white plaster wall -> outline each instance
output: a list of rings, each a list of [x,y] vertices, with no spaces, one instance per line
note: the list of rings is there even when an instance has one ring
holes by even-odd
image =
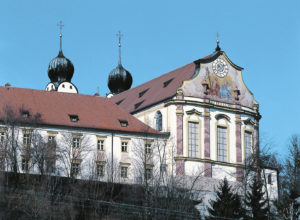
[[[212,167],[212,178],[220,179],[224,179],[226,177],[228,181],[236,181],[236,168],[234,167],[224,166],[216,164],[213,164]]]
[[[83,179],[90,179],[107,180],[111,178],[112,138],[111,133],[99,132],[87,132],[75,130],[56,130],[44,128],[37,131],[44,137],[46,143],[48,139],[48,135],[55,136],[57,153],[56,163],[55,161],[56,171],[53,175],[68,176],[70,172],[71,164],[70,160],[73,158],[68,156],[63,158],[60,157],[60,149],[68,149],[72,153],[72,142],[67,142],[72,140],[72,134],[77,135],[82,135],[81,149],[82,160],[80,164],[81,172],[76,178]],[[118,133],[113,135],[113,152],[114,182],[124,182],[133,183],[135,179],[136,173],[133,168],[137,164],[133,162],[143,158],[141,154],[137,154],[134,150],[139,149],[142,154],[144,151],[145,140],[152,141],[153,155],[153,159],[149,163],[153,165],[153,174],[157,173],[160,169],[160,163],[161,161],[158,157],[158,150],[157,146],[160,145],[160,148],[165,147],[168,154],[168,146],[165,139],[159,139],[147,136],[122,134]],[[104,160],[105,164],[105,173],[104,177],[98,177],[96,174],[97,146],[97,137],[105,138],[105,149],[104,153],[106,156]],[[19,146],[18,152],[19,172],[23,172],[21,168],[21,149],[23,142],[23,128],[18,128],[15,133],[18,140]],[[128,164],[128,178],[120,178],[120,162]],[[122,140],[128,141],[128,153],[121,152],[121,144]],[[39,173],[37,165],[30,167],[30,173]],[[64,137],[66,133],[71,139],[66,140]],[[50,135],[47,131],[53,132]],[[31,129],[29,126],[25,129]],[[8,166],[7,170],[11,170]]]
[[[278,187],[277,172],[276,170],[268,169],[264,169],[266,181],[267,183],[268,195],[271,200],[276,200],[278,197]],[[268,175],[271,174],[271,177],[272,181],[270,185],[268,182]]]
[[[55,85],[52,83],[48,83],[48,85],[47,85],[45,90],[48,91],[53,91],[51,90],[55,91]]]
[[[58,92],[73,93],[78,93],[77,89],[76,88],[72,83],[66,82],[64,82],[60,84],[57,89]]]
[[[204,168],[203,163],[195,161],[186,161],[185,164],[185,174],[189,176],[203,176],[203,174]]]

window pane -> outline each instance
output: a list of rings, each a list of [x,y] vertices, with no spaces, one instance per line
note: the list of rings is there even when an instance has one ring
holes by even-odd
[[[198,141],[199,132],[199,124],[196,122],[188,122],[188,145],[189,157],[198,157],[198,152],[199,144],[198,146],[199,140]]]
[[[161,131],[162,131],[162,115],[160,111],[157,112],[155,118],[156,116],[156,130]]]
[[[151,148],[151,144],[145,144],[145,153],[147,154],[151,154],[152,149]]]
[[[249,132],[245,132],[245,156],[246,158],[245,157],[246,161],[249,157],[250,159],[252,148],[252,134]]]
[[[127,167],[121,167],[121,177],[123,178],[127,178]]]
[[[104,166],[102,165],[97,165],[97,175],[102,176],[104,176]]]
[[[127,142],[122,142],[121,145],[121,151],[123,152],[127,152],[127,148],[128,144]]]
[[[226,162],[227,160],[227,139],[226,135],[227,128],[223,127],[217,127],[217,145],[218,161]]]
[[[97,146],[98,150],[99,150],[103,151],[104,149],[104,140],[98,140],[97,142]]]

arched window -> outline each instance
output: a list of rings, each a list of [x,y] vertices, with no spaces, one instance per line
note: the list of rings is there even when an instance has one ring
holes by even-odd
[[[161,131],[162,131],[162,115],[160,111],[157,111],[155,116],[156,120],[156,130]]]
[[[215,131],[217,135],[216,138],[217,138],[216,143],[216,157],[217,161],[225,162],[229,162],[230,161],[229,154],[230,156],[230,152],[229,145],[230,147],[229,139],[230,135],[229,134],[229,127],[230,117],[226,115],[222,114],[217,114],[215,117],[217,121],[216,122],[216,131]]]

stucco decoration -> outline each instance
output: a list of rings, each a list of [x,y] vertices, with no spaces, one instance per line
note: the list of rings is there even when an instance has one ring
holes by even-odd
[[[184,82],[182,86],[182,89],[184,96],[191,97],[204,98],[208,98],[212,100],[229,103],[235,103],[237,102],[243,106],[252,108],[256,101],[255,101],[252,93],[251,93],[243,82],[241,70],[236,68],[232,62],[228,59],[224,52],[220,52],[219,56],[215,56],[210,62],[206,63],[200,63],[200,69],[198,74],[193,78]],[[224,61],[228,67],[228,73],[221,77],[216,74],[213,69],[213,60],[220,59]]]

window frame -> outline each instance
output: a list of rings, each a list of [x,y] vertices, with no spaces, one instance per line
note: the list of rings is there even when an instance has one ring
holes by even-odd
[[[28,158],[22,157],[21,160],[21,170],[24,172],[29,172],[30,168],[30,159]],[[24,161],[25,163],[28,165],[24,165]]]
[[[155,114],[155,129],[158,131],[162,131],[163,129],[163,116],[160,110],[158,110]]]
[[[230,118],[228,115],[222,114],[218,114],[214,117],[216,118],[215,129],[215,160],[222,163],[229,163],[230,161],[230,128],[229,121],[230,123]],[[226,160],[224,161],[219,160],[218,141],[218,127],[221,127],[226,129],[226,136],[225,134],[226,140]]]
[[[200,140],[201,142],[200,135],[200,127],[201,125],[199,121],[192,120],[188,120],[187,123],[187,156],[190,158],[199,158],[201,157],[200,146]],[[195,129],[196,133],[190,133],[190,124],[197,125],[194,129]],[[191,134],[194,134],[195,140],[194,138],[191,142]],[[193,147],[194,151],[190,149]],[[195,143],[195,145],[192,145],[192,143]],[[194,152],[193,154],[191,153]],[[194,154],[196,155],[193,155]]]
[[[120,178],[124,179],[128,179],[130,174],[129,171],[130,164],[128,163],[122,163],[121,161],[120,166]],[[126,176],[123,176],[123,169],[126,169]]]
[[[72,148],[75,149],[80,149],[81,147],[81,137],[77,136],[73,136],[72,139]],[[74,140],[79,140],[77,141]]]
[[[105,151],[105,139],[102,139],[98,138],[97,141],[97,151]]]
[[[229,155],[228,148],[228,141],[227,132],[228,128],[225,126],[218,125],[217,128],[217,140],[216,138],[217,146],[217,161],[222,162],[228,162],[228,153]],[[222,129],[224,133],[222,134],[224,135],[223,140],[225,137],[225,143],[221,142],[218,141],[220,140],[219,133],[219,129]],[[223,150],[221,151],[225,151],[225,155],[223,155],[219,154],[220,149],[219,145],[220,147],[221,145],[225,147],[221,149]],[[224,160],[222,160],[221,159],[221,155],[222,157],[222,159],[225,158]]]
[[[271,180],[273,180],[272,175],[272,173],[268,173],[267,180],[267,184],[272,185],[273,185],[273,181]]]
[[[103,162],[97,162],[96,165],[96,175],[99,177],[104,177],[105,175],[105,163]],[[99,167],[102,167],[102,173],[100,176],[99,171]]]
[[[72,176],[76,177],[80,175],[81,173],[81,163],[78,161],[72,161],[71,164],[71,174],[70,172],[71,176]],[[77,169],[78,169],[76,174],[74,171],[74,165],[78,166]]]
[[[125,139],[121,138],[120,141],[120,149],[121,153],[129,153],[129,144],[130,140],[129,139]],[[126,151],[123,151],[123,142],[125,144],[126,142]]]
[[[246,155],[247,157],[246,140],[246,134],[250,134],[250,139],[251,143],[250,148],[250,152],[249,152],[251,156],[253,154],[254,142],[254,135],[253,130],[249,129],[243,129],[243,151],[244,161],[245,163],[247,158]]]
[[[152,147],[152,143],[148,142],[145,142],[144,147],[145,145],[145,154],[147,155],[151,155],[153,151]]]
[[[146,166],[145,173],[145,177],[147,181],[151,180],[153,177],[153,168],[147,167]],[[150,174],[150,177],[147,175]],[[148,171],[151,173],[146,172]]]
[[[23,138],[22,140],[23,146],[30,146],[31,144],[32,131],[30,130],[23,130]],[[26,134],[26,139],[25,137]]]
[[[0,145],[5,144],[6,138],[6,132],[5,131],[1,131],[0,129]]]
[[[128,167],[126,166],[121,166],[120,171],[121,178],[128,178]],[[125,171],[125,175],[124,176],[123,169]]]

